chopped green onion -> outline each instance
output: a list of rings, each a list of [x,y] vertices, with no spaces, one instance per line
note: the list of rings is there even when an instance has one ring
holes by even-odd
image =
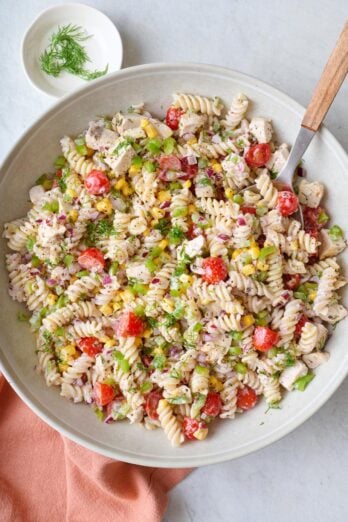
[[[88,151],[88,150],[86,146],[84,137],[80,137],[75,139],[75,146],[77,153],[84,156],[87,155]]]
[[[242,353],[242,349],[240,347],[236,346],[233,346],[229,348],[229,354],[233,356],[236,356],[241,354]]]
[[[166,357],[163,355],[156,355],[153,360],[152,363],[153,367],[156,369],[163,370],[165,366],[166,362]]]
[[[119,350],[115,350],[112,352],[112,356],[115,360],[120,361],[124,359],[124,355]]]
[[[323,211],[322,210],[319,214],[318,219],[318,223],[323,224],[324,224],[329,220],[329,216]]]
[[[204,326],[200,323],[196,323],[193,328],[193,332],[197,333],[201,331],[203,327]]]
[[[341,238],[343,238],[343,230],[337,225],[333,225],[329,230],[329,232],[328,232],[332,240],[336,241]]]
[[[183,396],[179,396],[168,398],[167,401],[171,404],[186,404],[189,402],[189,398],[187,396],[181,395]]]
[[[124,373],[128,373],[130,368],[130,365],[128,360],[126,359],[122,359],[124,360],[119,361],[119,366],[120,370]]]
[[[170,221],[166,218],[160,218],[158,222],[154,227],[155,229],[160,231],[162,235],[165,235],[169,232],[170,228]]]
[[[149,255],[150,259],[154,259],[158,257],[162,254],[163,250],[159,247],[154,247],[150,250]]]
[[[175,182],[171,182],[169,186],[170,190],[172,191],[176,190],[180,190],[182,187],[181,183],[177,181],[173,181]]]
[[[156,172],[157,164],[149,160],[146,160],[144,164],[144,168],[150,173]]]
[[[168,238],[170,243],[176,245],[180,244],[184,238],[184,232],[180,227],[176,226],[174,226],[169,232]]]
[[[77,271],[76,276],[79,278],[85,277],[89,275],[89,272],[87,270],[83,270],[78,272]]]
[[[31,261],[32,266],[36,268],[37,267],[41,264],[41,261],[37,256],[33,255]]]
[[[198,161],[198,167],[201,169],[208,167],[209,164],[207,159],[203,158],[199,158]]]
[[[261,205],[256,207],[256,215],[260,217],[264,216],[268,211],[268,208],[264,206]]]
[[[94,409],[94,413],[95,413],[97,417],[100,421],[104,421],[104,414],[103,410],[96,406],[92,409]]]
[[[109,270],[109,274],[113,276],[117,273],[119,265],[120,264],[116,261],[114,261],[111,265]]]
[[[27,322],[29,320],[29,316],[23,312],[21,311],[19,311],[17,315],[17,319],[21,322]]]
[[[243,363],[237,362],[235,366],[235,371],[236,369],[237,373],[244,374],[242,375],[246,374],[247,370],[247,367]]]
[[[131,289],[135,294],[140,295],[146,295],[147,291],[148,291],[147,287],[143,284],[139,282],[137,282],[132,285]]]
[[[64,256],[63,260],[64,264],[68,267],[70,267],[74,260],[74,256],[70,254],[68,254]]]
[[[261,261],[265,260],[266,257],[276,252],[277,250],[275,246],[271,246],[267,247],[263,247],[260,252],[258,259]]]
[[[61,156],[56,157],[55,161],[54,162],[54,167],[57,169],[61,169],[66,166],[66,161],[65,157],[61,155]]]
[[[152,388],[152,383],[148,381],[146,381],[141,385],[140,390],[142,393],[146,393],[150,391]]]
[[[171,137],[167,138],[163,141],[163,150],[165,154],[171,154],[173,153],[175,149],[176,143],[175,139]]]
[[[241,194],[237,194],[233,196],[233,201],[238,204],[240,205],[243,204],[244,200],[243,196]]]
[[[188,212],[188,208],[186,207],[182,207],[180,208],[176,208],[172,213],[172,217],[176,218],[180,217],[184,217],[187,216]]]
[[[35,185],[41,185],[45,190],[49,190],[52,188],[53,184],[53,180],[48,178],[47,174],[44,174],[38,178],[35,183]]]
[[[156,271],[157,265],[153,259],[149,258],[145,260],[145,266],[150,272],[152,274]]]
[[[61,308],[65,306],[68,300],[67,296],[66,296],[62,294],[62,296],[61,294],[55,304],[55,308],[57,309]]]
[[[116,382],[114,378],[110,377],[106,378],[103,382],[108,385],[111,386],[115,387],[116,386]]]
[[[148,141],[146,145],[146,148],[151,154],[156,155],[160,154],[161,150],[162,143],[159,139],[153,138]]]
[[[207,376],[209,373],[209,369],[207,367],[199,365],[197,365],[194,369],[194,370],[197,374]]]
[[[63,336],[65,332],[63,327],[58,327],[55,331],[54,333],[56,335],[54,336],[61,337]]]
[[[140,317],[144,316],[145,314],[145,307],[141,305],[139,305],[135,307],[134,310],[135,315],[136,315]]]
[[[137,155],[138,156],[134,156],[132,160],[132,165],[138,168],[141,168],[143,163],[143,161],[141,157]]]
[[[57,213],[59,210],[59,204],[58,200],[54,200],[50,202],[48,202],[42,206],[42,209],[53,213]]]
[[[31,252],[32,251],[35,244],[35,240],[36,239],[29,237],[26,242],[26,246],[27,250]]]
[[[233,340],[238,342],[241,341],[242,337],[242,332],[235,331],[231,331],[230,334]]]
[[[310,382],[314,379],[315,375],[314,373],[308,373],[308,374],[302,377],[301,377],[295,381],[294,386],[297,390],[302,391],[304,391]]]
[[[308,295],[307,293],[296,291],[298,292],[294,292],[294,294],[293,294],[296,299],[299,299],[303,301],[307,301],[308,299]]]

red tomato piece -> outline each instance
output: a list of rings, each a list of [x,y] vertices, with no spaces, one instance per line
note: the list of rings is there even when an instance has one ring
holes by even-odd
[[[299,203],[296,195],[292,191],[288,190],[283,191],[279,192],[278,199],[278,203],[277,207],[279,211],[282,216],[288,216],[294,213],[298,208]]]
[[[129,311],[122,314],[118,321],[116,328],[116,333],[121,337],[134,337],[141,336],[144,329],[144,325],[142,319],[133,312]]]
[[[77,345],[80,350],[88,355],[92,357],[96,355],[101,352],[103,348],[103,344],[95,337],[82,337],[77,341]]]
[[[166,116],[166,122],[167,126],[171,128],[173,130],[177,130],[179,126],[180,119],[181,115],[185,112],[182,109],[171,106],[170,106],[167,111]]]
[[[211,257],[203,259],[203,267],[204,271],[203,280],[210,284],[215,284],[221,281],[225,280],[228,274],[227,268],[222,258],[218,257]]]
[[[253,338],[253,344],[256,349],[260,351],[265,352],[272,348],[279,340],[279,333],[267,327],[261,326],[257,326],[254,331]]]
[[[251,214],[256,215],[256,207],[255,207],[243,206],[245,207],[241,207],[240,209],[243,214]]]
[[[198,171],[198,166],[197,164],[189,165],[187,157],[183,157],[182,159],[181,157],[181,169],[186,175],[179,176],[179,178],[185,180],[193,178],[197,175]]]
[[[150,392],[147,397],[145,406],[145,410],[147,414],[151,419],[155,420],[159,418],[157,411],[159,401],[162,399],[162,394],[161,390],[156,390]]]
[[[195,230],[195,226],[192,224],[191,224],[188,229],[186,233],[187,238],[190,240],[191,240],[197,237],[196,231]]]
[[[271,154],[271,149],[269,143],[263,143],[255,145],[250,146],[245,155],[245,160],[248,165],[255,168],[263,166],[267,163],[270,158]]]
[[[180,160],[177,156],[173,155],[164,155],[160,157],[159,162],[160,169],[167,170],[180,170],[181,168],[181,162]]]
[[[313,231],[317,231],[324,227],[326,223],[325,221],[321,223],[318,222],[319,216],[322,212],[324,212],[323,208],[319,206],[315,208],[312,208],[307,206],[303,206],[303,210],[304,226],[305,231],[312,234]],[[313,235],[315,238],[314,234]]]
[[[61,171],[60,169],[56,171],[56,176],[59,178],[63,177],[62,176],[62,169]]]
[[[221,401],[220,394],[216,392],[209,392],[207,396],[206,401],[202,410],[202,412],[208,416],[215,417],[220,414],[222,404]]]
[[[302,330],[303,326],[309,321],[306,315],[304,314],[302,314],[299,320],[296,325],[295,332],[294,334],[296,338],[300,337]]]
[[[257,397],[256,393],[253,389],[248,386],[246,386],[243,388],[238,389],[237,396],[237,407],[245,411],[250,409],[254,407],[256,405],[257,401]]]
[[[88,192],[92,195],[101,195],[105,194],[110,191],[111,184],[109,179],[105,173],[101,171],[96,170],[92,170],[87,176],[84,181],[84,185]]]
[[[94,395],[96,403],[100,406],[104,406],[108,404],[112,401],[113,401],[116,395],[116,391],[113,387],[109,385],[104,383],[96,382],[93,388]]]
[[[185,436],[188,440],[197,440],[194,435],[199,429],[206,429],[207,427],[205,423],[196,419],[194,419],[190,417],[184,417],[183,424],[183,432]]]
[[[283,277],[284,282],[285,286],[288,290],[294,290],[300,285],[301,279],[301,275],[299,274],[284,274]]]
[[[103,271],[105,264],[105,260],[103,254],[98,248],[92,247],[85,250],[80,254],[78,258],[78,262],[83,269],[89,270],[93,270],[99,272]]]

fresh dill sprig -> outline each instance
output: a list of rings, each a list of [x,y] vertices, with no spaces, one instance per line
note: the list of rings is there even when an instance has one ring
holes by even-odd
[[[106,74],[108,70],[108,64],[102,71],[90,71],[86,69],[85,65],[90,59],[85,49],[80,43],[92,37],[86,34],[80,26],[68,24],[62,27],[59,26],[57,32],[52,34],[48,48],[40,55],[40,65],[42,70],[49,75],[56,77],[64,70],[80,77],[86,80],[92,80],[97,78]]]

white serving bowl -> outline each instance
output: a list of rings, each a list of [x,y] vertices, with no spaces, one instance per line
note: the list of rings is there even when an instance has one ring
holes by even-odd
[[[108,74],[120,69],[122,64],[123,50],[120,34],[111,20],[99,10],[84,4],[69,3],[52,6],[41,12],[29,27],[22,40],[21,53],[22,64],[27,77],[33,86],[51,96],[56,97],[61,97],[88,83],[86,80],[64,71],[57,77],[50,76],[41,70],[39,58],[48,45],[52,34],[56,32],[58,28],[70,24],[82,27],[90,38],[81,43],[86,50],[91,61],[86,64],[87,70],[103,70],[108,63]]]
[[[7,292],[7,274],[2,262],[0,273],[0,304],[2,312],[0,318],[0,358],[5,376],[19,395],[43,420],[69,438],[95,451],[114,458],[138,464],[165,467],[184,467],[199,466],[236,458],[261,448],[277,440],[304,422],[330,397],[345,377],[348,369],[348,353],[345,334],[346,323],[339,324],[327,346],[331,354],[329,362],[316,370],[317,375],[305,392],[294,392],[286,396],[281,409],[266,411],[266,404],[262,400],[256,408],[232,421],[223,421],[213,424],[208,437],[204,442],[187,443],[173,450],[161,429],[150,433],[139,426],[125,422],[106,425],[97,420],[92,409],[85,405],[75,405],[60,397],[56,388],[46,388],[44,380],[35,373],[34,339],[27,324],[18,322],[16,317],[19,305],[10,299]],[[236,93],[243,92],[252,100],[251,114],[271,117],[279,140],[293,144],[304,111],[301,106],[284,94],[260,81],[234,71],[207,65],[179,64],[173,65],[155,64],[130,68],[101,79],[60,101],[31,127],[19,141],[7,158],[2,168],[0,190],[2,223],[23,216],[29,208],[28,190],[39,175],[52,169],[52,161],[60,153],[59,140],[63,134],[78,134],[95,115],[112,114],[119,109],[126,109],[130,104],[145,101],[148,109],[157,115],[163,115],[164,108],[170,103],[172,93],[176,91],[220,96],[227,105]],[[345,224],[347,216],[346,197],[348,190],[348,162],[346,154],[331,133],[324,128],[315,138],[305,157],[305,163],[310,178],[324,181],[328,187],[327,206],[334,223]],[[2,260],[6,245],[1,241]]]

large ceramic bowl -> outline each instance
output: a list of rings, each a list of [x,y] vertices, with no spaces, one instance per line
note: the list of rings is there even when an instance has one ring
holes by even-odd
[[[198,466],[239,457],[270,444],[288,433],[309,418],[334,392],[346,375],[348,367],[348,352],[345,334],[347,325],[343,323],[338,325],[327,347],[331,354],[329,362],[316,370],[317,376],[304,393],[296,392],[287,395],[280,410],[271,410],[266,413],[266,405],[261,402],[256,408],[232,421],[222,421],[214,424],[207,440],[195,443],[188,443],[177,449],[172,449],[161,429],[151,433],[141,427],[124,422],[107,425],[98,421],[90,406],[75,405],[60,397],[57,389],[46,387],[43,379],[35,373],[34,339],[26,324],[18,322],[16,317],[19,305],[11,301],[7,293],[7,279],[3,261],[5,244],[1,243],[0,294],[0,324],[1,340],[0,357],[5,375],[15,390],[31,409],[50,425],[74,441],[95,451],[117,459],[139,464],[167,467]],[[12,220],[25,214],[28,208],[28,190],[38,176],[52,168],[52,159],[59,154],[59,139],[65,133],[73,135],[85,127],[93,116],[113,113],[118,109],[126,109],[130,104],[144,100],[150,110],[159,116],[170,102],[172,92],[179,91],[219,96],[228,104],[236,93],[244,91],[253,102],[251,113],[271,117],[279,139],[292,144],[299,126],[304,109],[289,97],[260,81],[239,73],[218,67],[186,64],[180,65],[155,64],[127,69],[104,78],[60,101],[28,130],[9,155],[2,168],[0,188],[1,222]],[[346,198],[348,191],[348,165],[347,156],[333,136],[324,127],[315,138],[305,157],[305,164],[312,179],[325,181],[328,189],[327,205],[334,222],[344,225],[347,217]]]

